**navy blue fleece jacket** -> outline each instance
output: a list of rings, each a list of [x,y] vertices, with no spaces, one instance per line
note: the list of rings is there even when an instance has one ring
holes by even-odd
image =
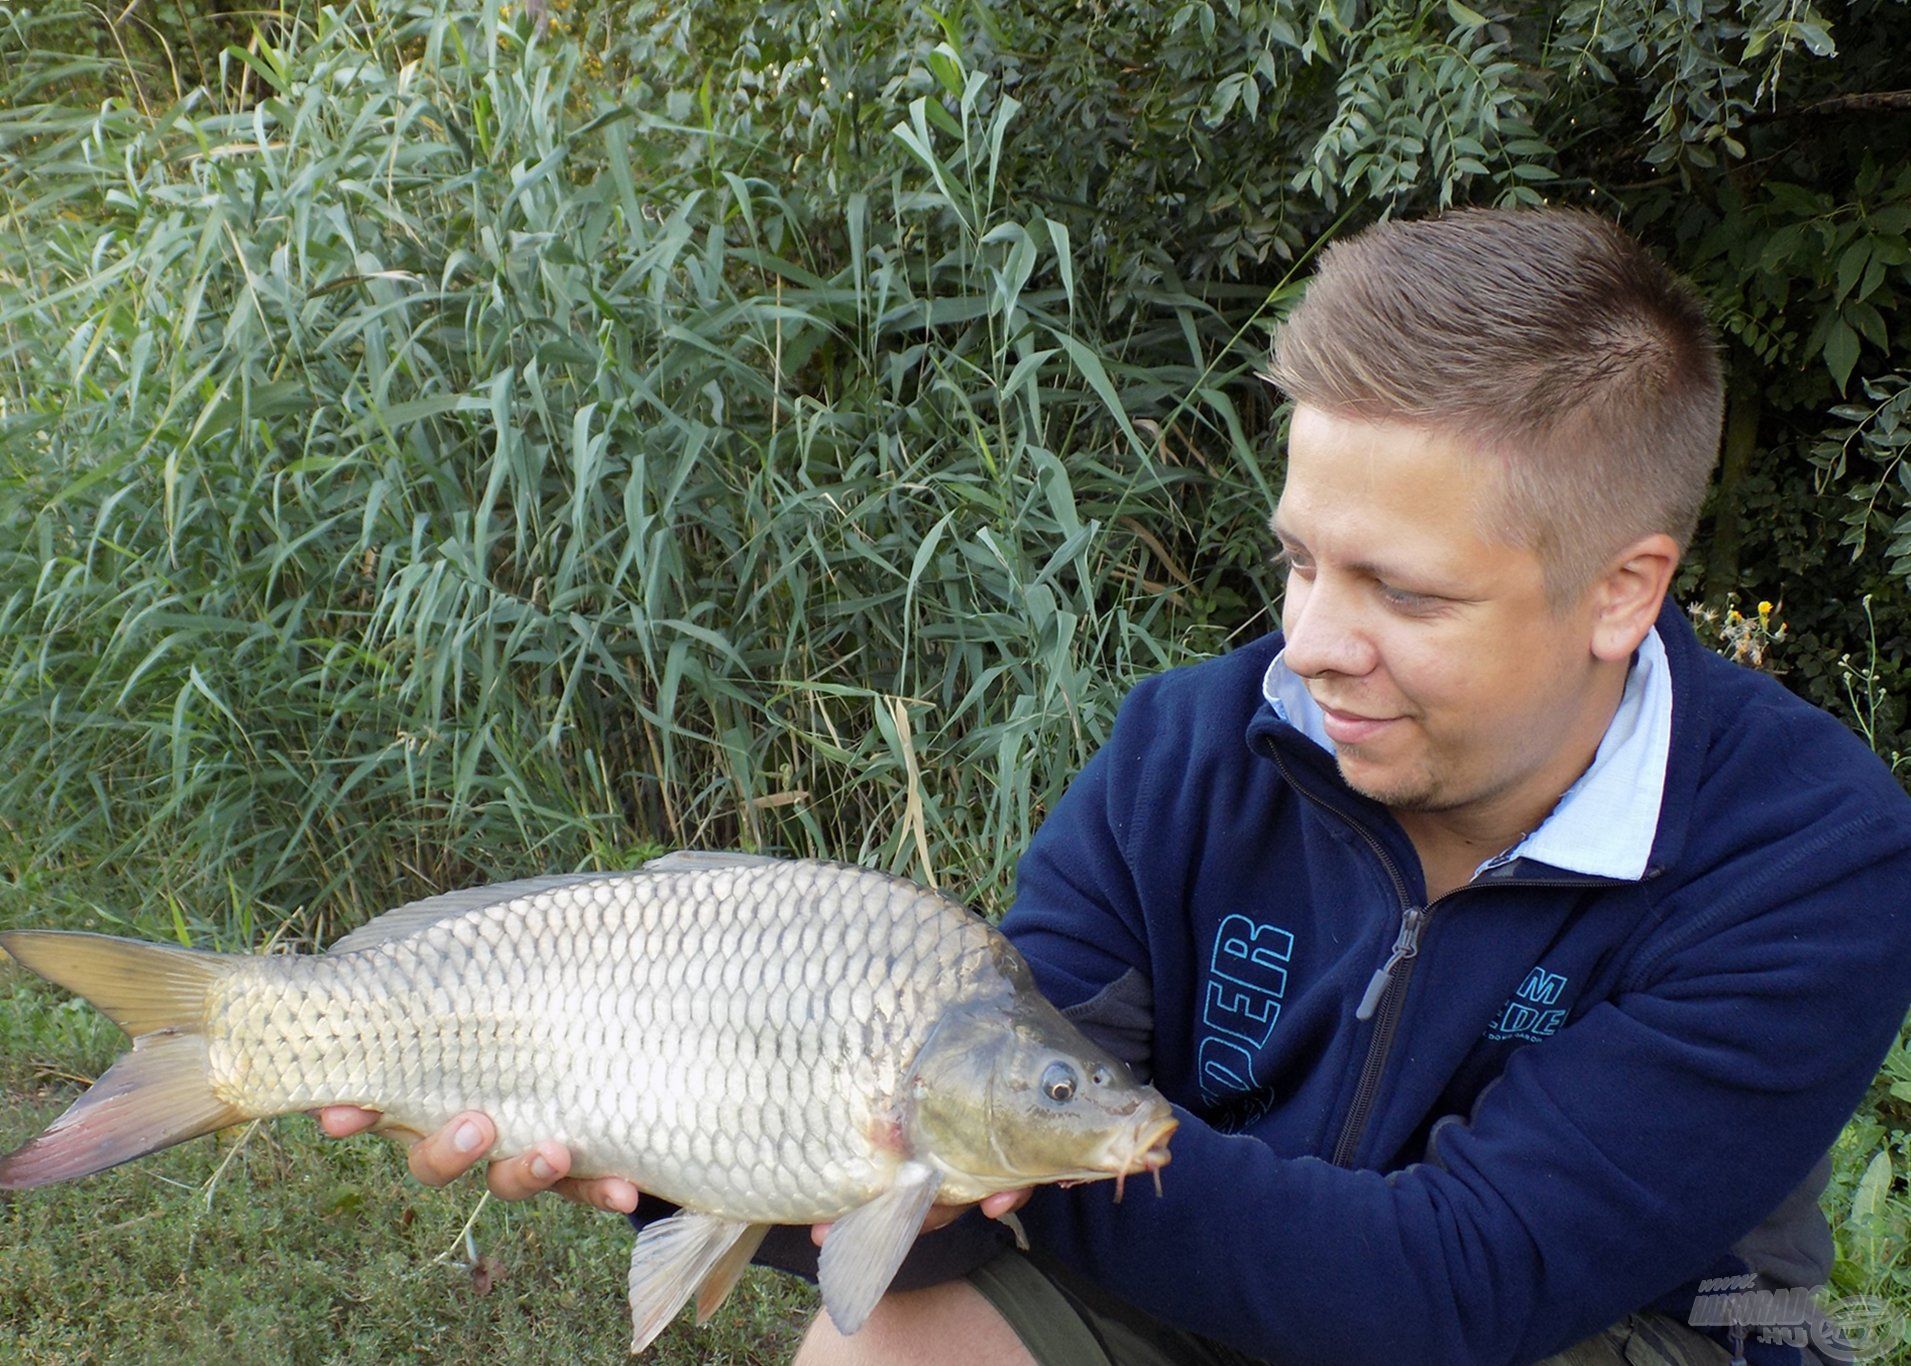
[[[1178,1107],[1163,1198],[1133,1184],[1119,1205],[1104,1185],[1038,1191],[1022,1217],[1035,1243],[1145,1310],[1274,1362],[1489,1363],[1534,1361],[1652,1303],[1678,1309],[1698,1277],[1747,1270],[1746,1236],[1783,1204],[1816,1219],[1809,1200],[1790,1200],[1862,1097],[1911,999],[1911,802],[1876,758],[1831,717],[1705,650],[1670,606],[1659,621],[1674,684],[1672,749],[1649,869],[1637,883],[1593,879],[1520,859],[1428,905],[1414,851],[1388,812],[1345,787],[1328,755],[1272,714],[1259,687],[1280,637],[1144,681],[1125,703],[1111,737],[1050,815],[1022,861],[1007,930],[1052,998],[1138,1065]],[[1368,1020],[1355,1011],[1410,912],[1422,918],[1417,954],[1398,965]]]

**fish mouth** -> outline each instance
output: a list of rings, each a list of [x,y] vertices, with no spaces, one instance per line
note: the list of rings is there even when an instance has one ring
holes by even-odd
[[[1161,1194],[1160,1170],[1170,1161],[1171,1155],[1166,1143],[1178,1127],[1178,1121],[1171,1116],[1148,1128],[1137,1130],[1137,1138],[1124,1154],[1117,1157],[1106,1169],[1115,1176],[1116,1186],[1115,1198],[1118,1203],[1122,1199],[1126,1175],[1146,1171],[1152,1177],[1157,1196]]]

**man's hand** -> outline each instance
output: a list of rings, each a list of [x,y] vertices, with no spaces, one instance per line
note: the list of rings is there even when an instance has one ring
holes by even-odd
[[[611,1212],[630,1213],[637,1207],[638,1189],[631,1181],[614,1177],[574,1179],[567,1177],[572,1157],[565,1145],[548,1139],[517,1156],[490,1162],[486,1178],[491,1193],[501,1199],[514,1202],[551,1189],[564,1198]],[[487,1115],[471,1110],[456,1116],[435,1134],[420,1139],[404,1133],[410,1145],[408,1164],[413,1176],[427,1186],[442,1187],[474,1166],[496,1142],[496,1127]],[[372,1128],[382,1117],[379,1112],[348,1106],[331,1106],[314,1112],[322,1131],[332,1137],[345,1137]]]
[[[921,1232],[928,1233],[944,1227],[971,1209],[979,1207],[986,1217],[999,1219],[1023,1206],[1031,1198],[1032,1190],[1025,1188],[986,1196],[979,1204],[934,1205],[925,1219]],[[812,1225],[811,1240],[820,1248],[832,1225],[828,1223]]]

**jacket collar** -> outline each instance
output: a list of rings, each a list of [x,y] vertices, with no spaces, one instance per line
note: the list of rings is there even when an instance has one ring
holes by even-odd
[[[1658,827],[1646,876],[1650,877],[1677,863],[1683,853],[1709,738],[1711,704],[1709,671],[1729,665],[1701,644],[1686,613],[1667,598],[1655,625],[1665,645],[1672,684],[1672,737]]]

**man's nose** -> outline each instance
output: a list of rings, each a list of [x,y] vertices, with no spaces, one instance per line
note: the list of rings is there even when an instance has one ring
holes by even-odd
[[[1290,580],[1283,608],[1284,661],[1295,674],[1308,678],[1328,674],[1361,677],[1375,668],[1376,653],[1355,592],[1335,576],[1321,574],[1309,583]]]

